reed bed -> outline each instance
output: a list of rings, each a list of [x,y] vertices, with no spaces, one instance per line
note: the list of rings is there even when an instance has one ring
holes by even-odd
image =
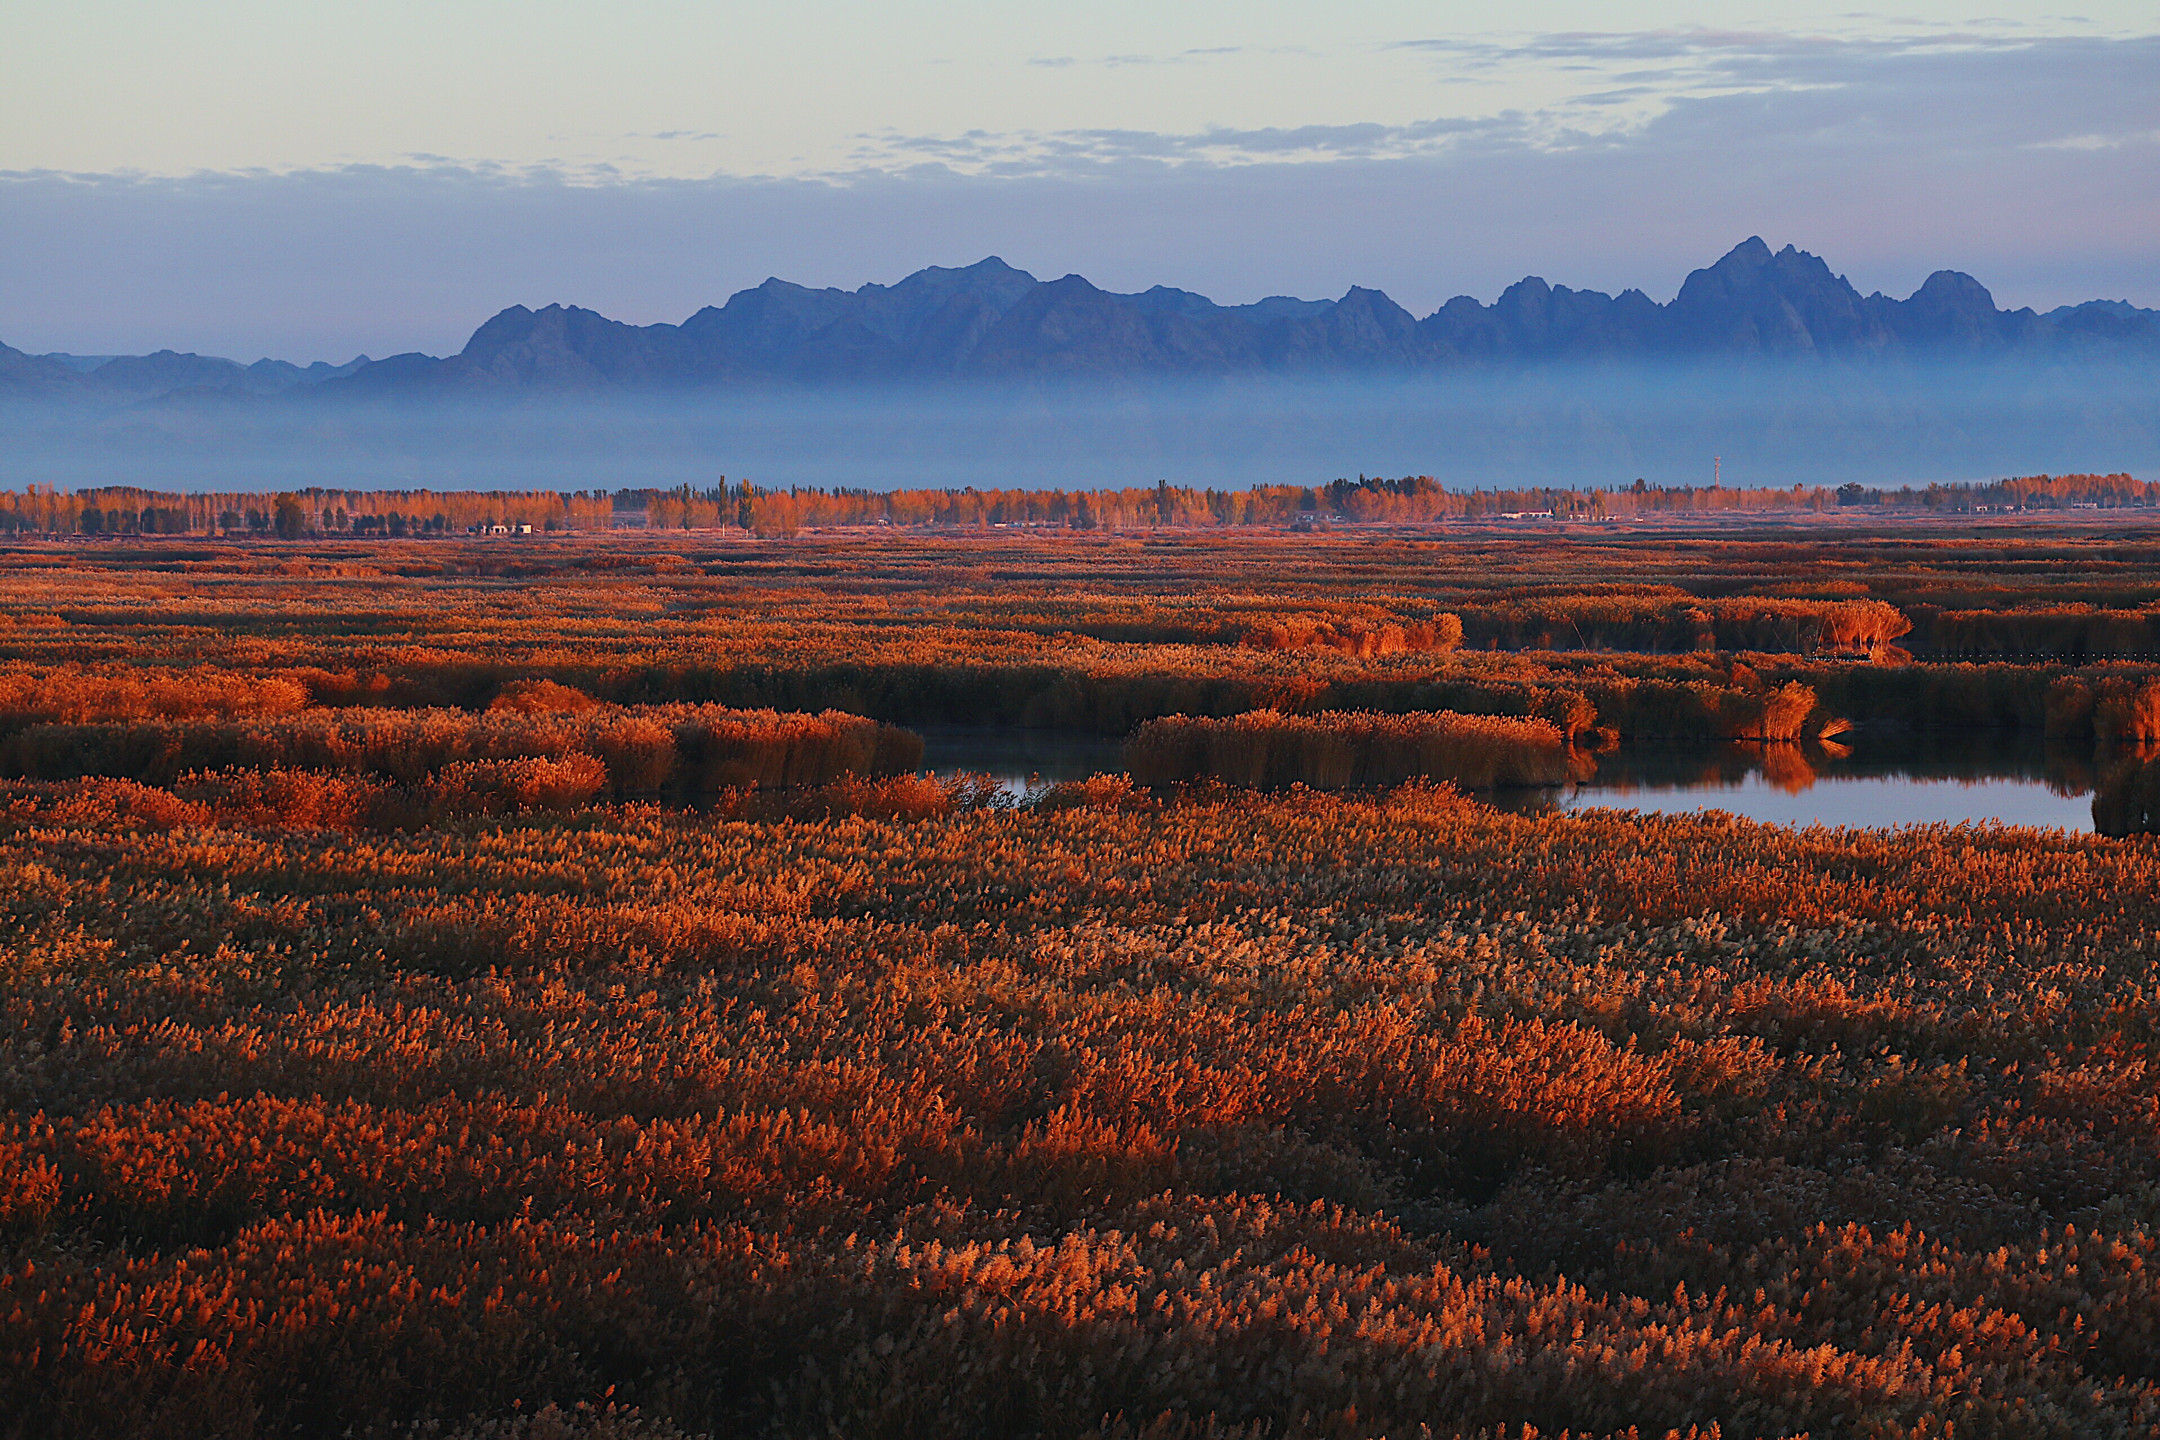
[[[286,714],[307,708],[314,700],[305,682],[297,677],[249,675],[209,668],[170,669],[162,666],[125,669],[64,664],[56,666],[0,666],[0,731],[53,722],[77,723],[156,718],[187,719],[221,716]]]
[[[1630,737],[1668,739],[1709,739],[1790,742],[1801,738],[1810,720],[1818,714],[1818,696],[1814,688],[1794,680],[1770,686],[1751,674],[1737,683],[1675,682],[1652,680],[1616,680],[1590,686],[1587,696],[1600,722]]]
[[[2055,738],[2092,738],[2104,749],[2160,743],[2160,679],[2119,676],[2065,677],[2050,685],[2046,692],[2046,731]]]
[[[1435,786],[1368,794],[1196,792],[1174,802],[1098,781],[1040,807],[745,817],[631,805],[339,838],[175,813],[193,801],[119,781],[0,786],[0,1427],[15,1438],[464,1434],[544,1440],[693,1436],[1428,1436],[1617,1435],[2078,1437],[2146,1434],[2160,1404],[2160,1130],[2149,1034],[2160,867],[2154,844],[1991,829],[1793,831],[1708,818],[1506,816]]]
[[[1607,650],[1679,653],[1708,650],[1780,652],[1805,655],[1825,651],[1875,656],[1912,631],[1914,623],[1894,605],[1871,599],[1799,599],[1780,596],[1702,597],[1676,587],[1632,587],[1587,594],[1540,595],[1466,609],[1458,623],[1469,645],[1542,650]]]
[[[408,785],[456,770],[475,786],[523,762],[586,762],[579,774],[598,775],[619,795],[822,785],[848,775],[893,775],[919,767],[923,747],[919,737],[893,726],[842,712],[807,715],[692,704],[582,709],[503,708],[480,712],[434,709],[339,708],[244,720],[144,721],[32,725],[0,742],[0,763],[9,774],[44,780],[106,775],[162,784],[195,770],[321,771],[370,776]]]
[[[1939,654],[1974,657],[2044,653],[2083,658],[2102,658],[2115,655],[2150,657],[2160,653],[2160,610],[2149,604],[2135,609],[2102,607],[2088,604],[2048,605],[2017,609],[1974,609],[1923,616],[1928,646]]]
[[[1347,617],[1283,616],[1245,632],[1242,643],[1253,648],[1269,650],[1332,650],[1364,658],[1414,653],[1444,653],[1458,648],[1465,635],[1460,617],[1443,613],[1426,622],[1414,624],[1360,622]]]
[[[1164,535],[1151,540],[1024,536],[828,536],[789,542],[719,541],[678,533],[504,544],[340,539],[0,548],[0,735],[34,724],[229,718],[313,708],[482,709],[537,685],[555,685],[612,705],[704,704],[815,713],[834,708],[895,723],[1001,723],[1124,734],[1147,718],[1253,709],[1431,711],[1543,717],[1578,739],[1599,728],[1642,738],[1714,740],[1765,733],[1762,692],[1803,684],[1827,715],[1932,728],[2041,728],[2050,684],[2151,678],[2154,660],[2041,629],[1984,665],[1942,661],[1935,631],[1962,616],[2141,615],[2160,595],[2150,549],[2128,539],[2007,532],[1931,538],[1925,547],[1861,532],[1835,538],[1850,563],[1825,577],[1806,539],[1757,536],[1710,540],[1556,532],[1558,543],[1493,537]],[[1736,657],[1761,677],[1756,686],[1729,678]]]
[[[2103,834],[2120,836],[2160,834],[2160,761],[2149,747],[2142,752],[2112,756],[2100,765],[2094,786],[2093,815],[2095,829]]]
[[[2145,1437],[2160,1423],[2160,841],[1984,826],[1852,831],[1601,811],[1504,815],[1456,787],[1550,775],[1594,734],[1828,736],[1841,718],[2050,729],[2108,829],[2154,825],[2151,667],[2045,655],[1971,666],[1926,658],[1960,615],[2060,614],[1988,635],[2136,638],[2128,627],[2046,630],[2081,606],[2138,614],[2160,597],[2160,549],[2139,533],[1878,529],[1844,516],[1833,568],[1817,534],[1402,534],[543,539],[0,543],[0,755],[35,780],[0,781],[0,1440],[372,1439],[1414,1440]],[[909,717],[1126,727],[1163,786],[1098,775],[1017,805],[985,782],[916,776]],[[1802,784],[1811,751],[1776,742],[1755,763],[1775,783]],[[1453,650],[1409,643],[1450,614],[1475,622]],[[1493,650],[1502,617],[1535,652]]]
[[[1474,789],[1555,785],[1578,776],[1581,763],[1558,728],[1543,720],[1470,716],[1447,712],[1398,715],[1352,712],[1295,715],[1260,710],[1228,718],[1173,717],[1146,722],[1125,743],[1124,766],[1138,784],[1157,786],[1208,780],[1247,787],[1278,788],[1299,784],[1324,789],[1387,786],[1414,779],[1443,780]]]

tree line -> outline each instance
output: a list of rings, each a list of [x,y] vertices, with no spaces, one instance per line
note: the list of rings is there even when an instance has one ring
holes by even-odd
[[[721,479],[714,486],[572,491],[297,490],[282,492],[165,492],[122,486],[65,491],[39,485],[0,493],[0,533],[119,535],[335,536],[421,538],[504,528],[545,532],[634,528],[741,531],[783,537],[805,528],[848,526],[1108,529],[1406,523],[1503,518],[1614,519],[1659,515],[1827,512],[1857,506],[1911,512],[1958,513],[2160,506],[2160,483],[2116,473],[2047,475],[1881,490],[1853,484],[1776,489],[1647,485],[1579,490],[1551,487],[1449,489],[1431,476],[1341,478],[1320,486],[1268,485],[1226,489],[1171,485],[1086,490],[769,488]]]

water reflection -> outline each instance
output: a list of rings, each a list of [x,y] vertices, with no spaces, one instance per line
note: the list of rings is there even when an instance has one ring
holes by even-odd
[[[1877,827],[1921,823],[1995,822],[2094,831],[2094,791],[2102,776],[2090,752],[2046,745],[2036,737],[1983,733],[1918,734],[1856,730],[1824,743],[1797,745],[1730,744],[1706,748],[1632,745],[1597,756],[1592,778],[1563,788],[1495,792],[1483,798],[1514,812],[1545,813],[1604,807],[1671,813],[1718,809],[1770,823]],[[1122,769],[1121,739],[1084,733],[999,727],[923,726],[926,770],[947,775],[964,772],[989,774],[1017,799],[1055,783]],[[2109,816],[2128,807],[2105,800],[2099,808]],[[2160,777],[2144,788],[2160,792]]]
[[[2089,754],[2046,745],[2034,738],[1992,733],[1923,735],[1853,732],[1820,745],[1721,745],[1708,750],[1631,746],[1599,758],[1598,775],[1580,785],[1533,795],[1494,798],[1496,802],[1523,811],[1564,811],[1599,806],[1671,813],[1718,809],[1769,823],[1857,826],[1995,822],[2092,832],[2095,773]]]
[[[924,769],[935,774],[979,773],[989,775],[1017,799],[1053,784],[1122,769],[1122,738],[1080,732],[1009,727],[912,726],[925,740]]]
[[[2098,775],[2092,807],[2096,830],[2108,835],[2160,834],[2160,748],[2149,742],[2104,755],[2097,765]]]

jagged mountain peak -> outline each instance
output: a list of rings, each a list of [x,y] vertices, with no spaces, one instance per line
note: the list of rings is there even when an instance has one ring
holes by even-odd
[[[1636,360],[1764,357],[1845,363],[1951,354],[2044,360],[2109,357],[2160,364],[2160,313],[2115,301],[2004,313],[1978,279],[1958,270],[1937,270],[1909,297],[1864,296],[1816,254],[1752,235],[1685,279],[1673,300],[1662,305],[1634,286],[1612,295],[1525,276],[1488,305],[1461,295],[1420,320],[1379,289],[1353,285],[1332,301],[1277,296],[1237,306],[1165,284],[1127,295],[1105,290],[1077,272],[1044,280],[992,254],[960,267],[926,266],[890,284],[812,288],[774,276],[673,324],[632,325],[566,302],[506,307],[479,326],[460,353],[444,361],[411,354],[335,367],[263,361],[253,366],[172,351],[83,363],[0,350],[0,394],[148,396],[169,391],[221,389],[259,394],[308,389],[394,395],[450,386],[505,390],[997,379],[1083,375],[1108,379]]]
[[[1777,249],[1755,234],[1687,276],[1674,300],[1662,305],[1634,286],[1612,296],[1528,276],[1507,288],[1491,306],[1460,296],[1420,321],[1380,289],[1354,285],[1333,301],[1278,297],[1230,307],[1188,290],[1160,285],[1130,295],[1106,291],[1078,272],[1043,280],[992,255],[964,267],[926,267],[890,285],[811,289],[773,278],[673,327],[627,327],[606,321],[583,357],[618,383],[646,383],[663,370],[678,383],[1074,375],[1133,377],[1723,355],[1847,359],[2025,347],[2037,353],[2054,343],[2160,345],[2160,326],[2140,312],[2119,319],[2110,311],[2024,325],[1998,311],[1985,287],[1963,272],[1939,271],[1906,301],[1861,295],[1820,257],[1789,243]],[[586,373],[566,356],[555,369],[566,375]]]
[[[1757,234],[1749,237],[1733,247],[1713,265],[1713,269],[1761,268],[1776,258],[1768,244]],[[1791,254],[1798,253],[1789,243],[1783,253]]]

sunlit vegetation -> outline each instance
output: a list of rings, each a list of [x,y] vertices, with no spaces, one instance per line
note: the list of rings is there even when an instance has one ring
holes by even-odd
[[[921,763],[921,741],[896,727],[841,712],[809,715],[677,705],[538,710],[517,704],[534,691],[508,691],[486,710],[318,708],[293,715],[215,720],[120,721],[32,724],[0,743],[0,763],[17,775],[51,779],[98,775],[162,782],[187,771],[230,768],[335,771],[412,782],[460,766],[584,759],[587,771],[622,795],[821,784],[843,775],[887,775],[911,770]]]
[[[740,531],[763,537],[790,536],[809,526],[1048,527],[1072,530],[1112,530],[1167,526],[1198,528],[1332,524],[1420,524],[1497,519],[1605,520],[1717,516],[1817,516],[1847,508],[1875,514],[1957,515],[2160,507],[2160,484],[2117,473],[2034,476],[1883,491],[1853,484],[1776,489],[1679,486],[1567,489],[1546,486],[1451,491],[1428,476],[1342,478],[1320,486],[1272,485],[1206,490],[1163,482],[1147,487],[1074,491],[1033,489],[859,490],[792,487],[783,491],[747,483],[614,491],[362,491],[313,488],[285,493],[170,493],[120,486],[65,493],[35,486],[22,493],[0,491],[0,533],[112,535],[339,535],[386,538],[444,537],[474,530],[593,531],[625,525],[671,531]]]
[[[565,536],[508,539],[22,540],[0,549],[0,1425],[4,1440],[154,1436],[678,1440],[688,1437],[1418,1437],[2131,1437],[2160,1428],[2160,843],[2160,685],[2142,662],[2050,653],[1970,665],[1933,642],[1961,617],[2144,612],[2160,602],[2160,549],[2091,532],[1939,528],[1646,532],[1573,539],[1472,534]],[[1463,789],[1545,783],[1660,743],[1747,740],[1761,774],[1798,786],[1847,724],[2042,734],[2095,785],[2105,836],[1983,827],[1850,831],[1600,811],[1506,814]],[[1062,724],[1129,736],[1127,770],[1013,796],[979,777],[925,776],[910,721]]]
[[[589,1403],[706,1434],[1081,1434],[1171,1420],[1336,1435],[1664,1431],[1717,1420],[1729,1434],[2136,1434],[2152,1420],[2160,1161],[2148,1047],[2160,871],[2150,846],[2027,832],[1798,833],[1708,820],[1510,817],[1437,790],[1164,800],[1110,786],[1031,810],[961,805],[924,818],[731,819],[633,806],[361,837],[203,820],[109,787],[25,786],[8,796],[4,1021],[0,1398],[15,1434],[340,1434]]]

